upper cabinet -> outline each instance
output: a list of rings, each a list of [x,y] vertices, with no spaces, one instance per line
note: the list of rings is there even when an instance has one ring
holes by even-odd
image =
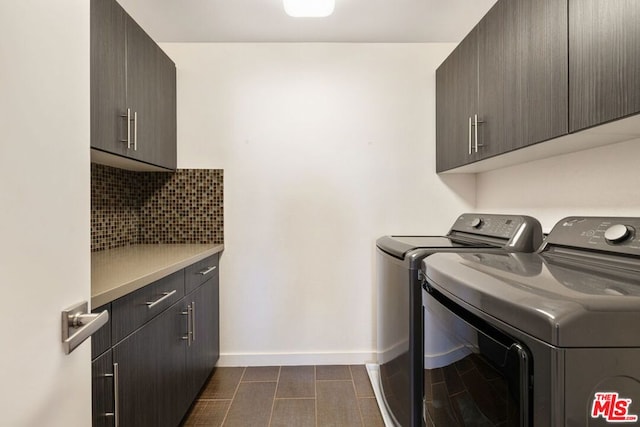
[[[568,133],[567,116],[568,103],[567,86],[568,61],[567,56],[567,14],[566,1],[552,0],[502,0],[495,5],[478,25],[479,42],[478,67],[479,117],[482,122],[478,129],[480,157],[485,158],[560,136]]]
[[[440,172],[563,135],[567,133],[568,89],[567,29],[568,23],[566,2],[555,0],[500,0],[436,71],[436,152],[436,170]]]
[[[569,0],[569,55],[570,131],[576,131],[635,114],[640,112],[640,25],[640,2],[636,0]]]
[[[176,169],[176,70],[173,62],[114,0],[91,0],[91,148],[165,169]]]
[[[436,72],[436,137],[437,141],[436,160],[438,172],[462,165],[468,162],[476,160],[477,155],[474,149],[474,115],[478,110],[477,71],[477,29],[474,29],[458,46]]]

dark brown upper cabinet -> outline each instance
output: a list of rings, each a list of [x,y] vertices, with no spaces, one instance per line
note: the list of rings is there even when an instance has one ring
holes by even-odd
[[[104,152],[171,170],[176,168],[176,70],[173,62],[129,15],[113,0],[91,0],[91,147]]]
[[[475,27],[436,71],[436,137],[437,143],[436,156],[437,172],[442,171],[462,165],[477,159],[473,144],[473,125],[474,113],[478,111],[477,70],[477,30]]]
[[[568,44],[567,37],[568,25],[567,2],[555,0],[499,0],[480,22],[436,71],[436,110],[437,118],[436,141],[436,170],[441,172],[563,135],[568,133]]]
[[[638,113],[640,108],[640,4],[637,0],[569,0],[569,56],[570,132],[587,128]]]

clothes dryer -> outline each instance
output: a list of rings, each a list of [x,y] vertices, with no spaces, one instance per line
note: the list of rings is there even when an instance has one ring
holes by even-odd
[[[427,426],[573,426],[640,425],[640,232],[640,218],[568,217],[557,223],[536,254],[504,254],[492,253],[436,254],[422,261],[425,309],[430,315],[437,333],[445,335],[453,344],[442,364],[425,370],[425,396],[424,413]]]

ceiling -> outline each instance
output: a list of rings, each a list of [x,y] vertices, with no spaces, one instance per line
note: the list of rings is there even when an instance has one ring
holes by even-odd
[[[492,6],[496,0],[336,0],[335,12],[328,18],[292,18],[285,14],[282,0],[118,0],[131,16],[158,42],[459,42]]]

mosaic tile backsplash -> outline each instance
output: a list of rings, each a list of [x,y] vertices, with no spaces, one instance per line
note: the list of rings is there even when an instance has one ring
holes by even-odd
[[[223,170],[182,169],[172,173],[158,172],[134,172],[91,163],[91,251],[97,251],[135,244],[180,243],[223,243]]]

